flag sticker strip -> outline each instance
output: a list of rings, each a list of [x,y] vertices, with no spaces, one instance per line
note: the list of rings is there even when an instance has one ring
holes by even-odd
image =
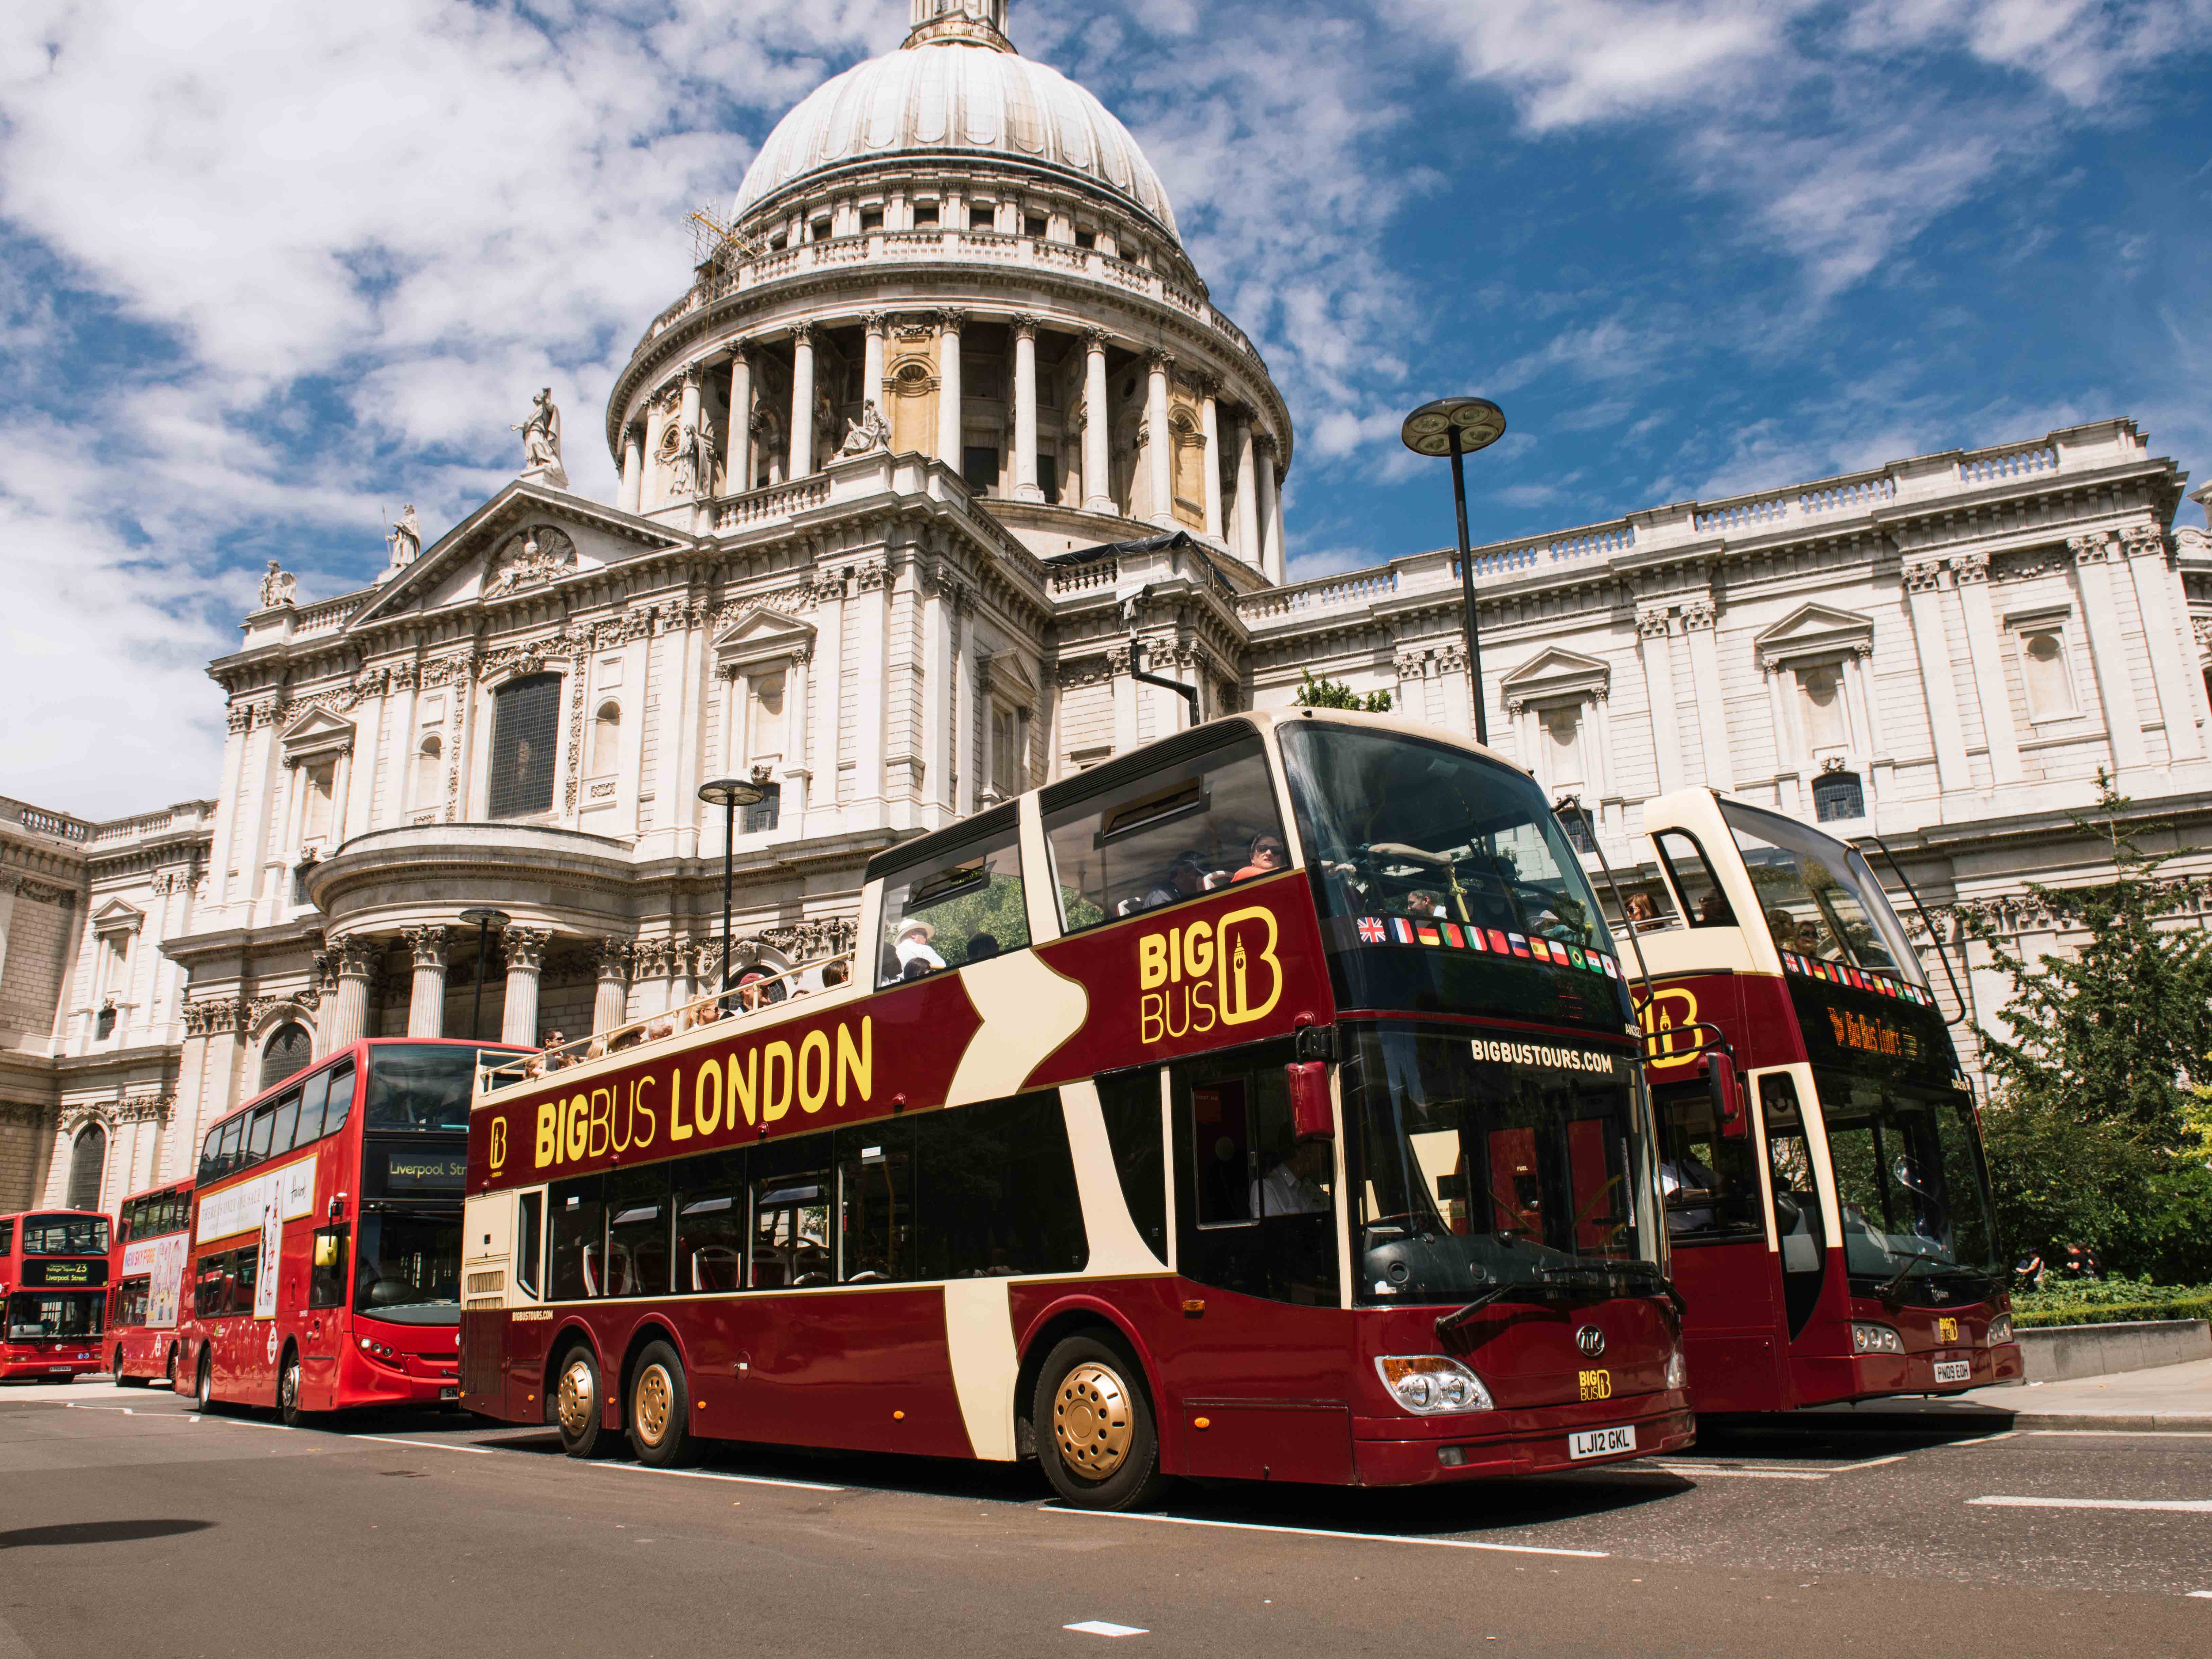
[[[1583,971],[1619,981],[1622,973],[1616,958],[1595,950],[1534,936],[1507,933],[1443,919],[1368,916],[1346,919],[1343,924],[1360,945],[1394,944],[1443,950],[1468,951],[1541,961],[1558,969]]]

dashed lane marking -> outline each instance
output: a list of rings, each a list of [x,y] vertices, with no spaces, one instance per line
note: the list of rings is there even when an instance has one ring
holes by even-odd
[[[2173,1431],[2100,1429],[2095,1430],[2041,1430],[2014,1431],[2041,1437],[2132,1437],[2177,1438],[2212,1443],[2212,1437],[2196,1430]]]
[[[2148,1511],[2212,1514],[2212,1499],[2181,1500],[2144,1500],[2007,1496],[1984,1496],[1968,1500],[1970,1505],[2034,1508],[2081,1509],[2105,1510]]]
[[[1487,1552],[1595,1559],[1609,1559],[1610,1552],[1506,1544],[1467,1540],[1419,1537],[1151,1514],[1076,1510],[1048,1504],[1038,1507],[1038,1512],[1081,1517],[1140,1522],[1362,1541],[1458,1548]]]
[[[1107,1621],[1092,1620],[1062,1626],[1063,1630],[1112,1638],[1121,1638],[1149,1633],[1146,1628],[1129,1626]]]
[[[493,1455],[489,1449],[455,1443],[402,1438],[367,1434],[349,1433],[341,1437],[350,1440],[365,1441],[466,1453],[473,1455]]]
[[[1648,1468],[1693,1478],[1717,1477],[1808,1481],[1821,1481],[1830,1478],[1830,1471],[1815,1472],[1738,1468],[1694,1464],[1655,1463],[1644,1465]]]
[[[844,1486],[788,1479],[738,1474],[713,1471],[654,1468],[637,1462],[626,1461],[609,1461],[598,1464],[602,1468],[619,1469],[669,1476],[821,1492],[836,1492],[846,1491]],[[518,1453],[514,1455],[531,1455]]]

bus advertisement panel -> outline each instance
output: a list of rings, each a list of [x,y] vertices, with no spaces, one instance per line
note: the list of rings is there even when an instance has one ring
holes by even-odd
[[[1695,791],[1650,802],[1645,821],[1674,917],[1649,916],[1639,937],[1657,983],[1642,1012],[1662,1144],[1668,1222],[1678,1279],[1687,1297],[1692,1394],[1699,1411],[1769,1411],[1892,1395],[1952,1393],[2021,1376],[1975,1102],[1936,997],[1899,918],[1866,861],[1849,845],[1783,816]],[[1718,1091],[1734,1103],[1717,1109],[1707,1053],[1724,1042],[1741,1080]]]
[[[185,1181],[127,1198],[118,1212],[114,1242],[114,1271],[107,1311],[109,1369],[118,1387],[141,1387],[156,1377],[174,1382],[179,1352],[177,1338],[188,1276],[192,1184]]]
[[[506,1421],[554,1423],[579,1456],[624,1433],[647,1462],[678,1463],[720,1438],[1038,1462],[1068,1502],[1109,1508],[1145,1501],[1166,1475],[1395,1485],[1522,1472],[1675,1449],[1691,1439],[1650,1127],[1627,1000],[1593,894],[1534,783],[1464,741],[1396,721],[1333,714],[1226,719],[1160,742],[878,855],[870,865],[848,983],[774,1001],[795,974],[558,1053],[485,1072],[470,1124],[462,1403]]]
[[[189,1376],[203,1406],[216,1401],[277,1408],[287,1420],[364,1406],[451,1401],[456,1395],[455,1355],[459,1303],[460,1212],[470,1085],[479,1059],[511,1059],[518,1051],[451,1041],[367,1040],[337,1052],[227,1115],[206,1134],[192,1198],[190,1299],[178,1341],[179,1376]]]
[[[110,1264],[110,1223],[103,1214],[76,1211],[41,1211],[0,1216],[0,1308],[4,1308],[5,1327],[0,1329],[0,1377],[68,1378],[101,1369],[100,1343]]]

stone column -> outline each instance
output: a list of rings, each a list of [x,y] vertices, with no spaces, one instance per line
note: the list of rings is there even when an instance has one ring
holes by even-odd
[[[332,940],[328,949],[336,978],[330,1016],[323,1024],[319,1052],[328,1054],[365,1038],[375,951],[369,941],[357,935]]]
[[[804,816],[808,805],[811,773],[810,756],[809,683],[812,646],[802,645],[794,649],[787,669],[786,696],[786,757],[781,779],[782,793],[779,805],[779,828],[804,834]]]
[[[1091,329],[1086,335],[1084,445],[1082,459],[1085,510],[1102,514],[1115,512],[1111,487],[1110,441],[1111,431],[1106,357],[1108,337],[1103,330]]]
[[[1709,600],[1693,600],[1684,606],[1683,617],[1691,663],[1693,700],[1698,710],[1698,727],[1704,755],[1705,783],[1710,787],[1725,792],[1734,787],[1724,702],[1716,640],[1717,617]]]
[[[815,471],[813,422],[815,394],[815,370],[812,327],[801,325],[793,335],[793,364],[789,441],[789,476],[793,481],[809,475]]]
[[[951,727],[957,703],[951,680],[951,631],[954,586],[940,570],[931,574],[925,584],[922,617],[924,656],[923,676],[923,801],[929,805],[948,805],[947,779],[953,769],[950,757]],[[933,826],[937,820],[933,817],[923,820]]]
[[[884,386],[885,364],[885,332],[888,318],[884,311],[868,313],[864,319],[864,364],[862,385],[863,402],[873,402],[888,415],[887,398]]]
[[[1256,569],[1260,565],[1261,537],[1257,520],[1257,478],[1254,426],[1249,414],[1237,416],[1236,532],[1231,551],[1240,561]]]
[[[685,370],[682,384],[682,400],[678,419],[679,442],[684,441],[686,434],[696,434],[700,428],[702,404],[700,368],[695,363]],[[712,478],[694,477],[693,493],[696,497],[712,494]]]
[[[625,426],[619,501],[622,510],[636,514],[641,503],[643,456],[642,435],[635,422]]]
[[[939,313],[939,405],[938,459],[957,474],[963,470],[963,448],[962,359],[961,336],[966,313],[956,309]]]
[[[1966,750],[1963,719],[1952,676],[1953,650],[1947,635],[1942,600],[1943,568],[1939,562],[1906,566],[1901,572],[1922,678],[1940,788],[1946,792],[1970,788],[1972,776]]]
[[[1973,553],[1952,560],[1981,713],[1993,784],[1999,787],[2022,782],[2024,777],[1998,631],[1988,586],[1989,560],[1987,553]],[[1872,708],[1870,672],[1862,677],[1869,690],[1868,708]]]
[[[1258,493],[1255,527],[1260,538],[1258,566],[1264,575],[1279,585],[1284,580],[1285,563],[1282,542],[1282,523],[1275,444],[1271,436],[1262,432],[1256,436],[1255,453]]]
[[[2069,539],[2068,547],[2075,558],[2075,574],[2095,676],[2103,708],[2112,760],[2117,769],[2138,768],[2147,763],[2147,751],[2112,587],[2112,566],[2118,559],[2117,538],[2106,531]]]
[[[627,988],[631,948],[627,942],[611,936],[601,939],[598,950],[598,975],[593,1006],[592,1032],[597,1036],[625,1024],[628,996]]]
[[[1149,356],[1145,447],[1147,463],[1148,519],[1163,528],[1173,528],[1171,460],[1171,441],[1169,423],[1169,380],[1174,360],[1171,354],[1158,349]]]
[[[640,511],[658,504],[658,489],[647,489],[648,475],[657,464],[661,434],[668,416],[660,393],[656,392],[647,404],[640,477]],[[647,501],[648,492],[654,498]]]
[[[755,468],[751,424],[753,415],[753,372],[750,347],[741,343],[732,352],[729,394],[729,428],[725,447],[727,494],[742,493],[754,488]]]
[[[1224,515],[1219,468],[1221,453],[1218,417],[1218,381],[1209,376],[1201,382],[1201,427],[1204,441],[1202,460],[1204,532],[1208,538],[1219,541],[1224,536]]]
[[[2204,752],[2197,727],[2189,656],[2184,654],[2183,635],[2187,629],[2185,606],[2179,611],[2180,626],[2176,627],[2178,584],[2171,576],[2164,535],[2155,526],[2143,526],[2125,532],[2122,550],[2130,573],[2172,761],[2198,759]]]
[[[1014,441],[1013,498],[1020,501],[1040,502],[1045,499],[1037,483],[1037,383],[1036,337],[1039,319],[1024,313],[1011,319],[1015,350],[1014,377]]]
[[[447,928],[439,926],[409,927],[402,932],[413,953],[413,970],[407,1035],[411,1037],[441,1037],[444,1034],[447,956],[450,940]]]
[[[1667,607],[1639,611],[1637,618],[1655,750],[1659,792],[1664,793],[1683,787],[1683,771],[1673,670],[1671,611]]]
[[[509,927],[502,932],[501,945],[507,971],[505,999],[501,1035],[503,1042],[535,1047],[538,1043],[537,1029],[541,974],[544,954],[551,936],[550,929]]]

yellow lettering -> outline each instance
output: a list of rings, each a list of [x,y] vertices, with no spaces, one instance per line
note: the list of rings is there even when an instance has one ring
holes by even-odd
[[[594,1088],[590,1096],[587,1149],[589,1157],[605,1157],[611,1149],[613,1103],[612,1091],[606,1088]]]
[[[1190,925],[1184,936],[1182,948],[1183,962],[1188,976],[1194,981],[1202,981],[1211,974],[1213,964],[1212,928],[1211,923],[1201,920]]]
[[[657,1113],[645,1099],[646,1091],[657,1085],[657,1079],[648,1076],[641,1079],[634,1087],[632,1099],[632,1115],[641,1114],[647,1121],[643,1133],[634,1133],[635,1144],[641,1148],[652,1146],[657,1133]],[[680,1070],[678,1079],[680,1085]]]
[[[559,1155],[562,1137],[559,1119],[560,1102],[546,1101],[540,1103],[538,1112],[535,1167],[541,1169],[556,1160]]]
[[[507,1157],[508,1137],[508,1127],[506,1117],[495,1117],[491,1123],[489,1142],[489,1162],[492,1171],[495,1174],[501,1171]]]
[[[738,1113],[741,1109],[746,1124],[752,1127],[757,1121],[756,1101],[759,1051],[750,1048],[745,1053],[743,1070],[733,1053],[729,1059],[727,1079],[729,1096],[728,1122],[734,1130]]]
[[[775,1122],[787,1114],[792,1103],[795,1058],[789,1042],[779,1039],[765,1045],[761,1079],[763,1121]],[[781,1071],[780,1083],[777,1076],[780,1061]]]
[[[702,1136],[713,1134],[720,1128],[722,1118],[724,1086],[721,1067],[711,1059],[700,1066],[694,1093],[694,1117],[697,1133]],[[675,1120],[672,1108],[672,1139],[675,1139]],[[711,1102],[708,1085],[711,1078],[713,1086]]]
[[[832,1066],[830,1041],[827,1033],[818,1029],[808,1033],[800,1043],[797,1064],[799,1100],[802,1111],[809,1115],[817,1114],[828,1101],[830,1091]],[[810,1081],[810,1057],[818,1054],[818,1087]]]
[[[842,1109],[847,1103],[848,1077],[856,1085],[859,1098],[865,1104],[872,1099],[872,1017],[864,1016],[860,1023],[861,1039],[857,1049],[853,1043],[849,1028],[842,1022],[837,1029],[836,1104]]]
[[[677,1075],[676,1088],[672,1098],[671,1115],[671,1144],[693,1138],[693,1127],[684,1120],[682,1112],[683,1101],[681,1091],[679,1067]],[[703,1093],[706,1073],[714,1066],[714,1061],[702,1063],[696,1088]]]
[[[581,1093],[569,1098],[563,1109],[567,1117],[564,1139],[568,1159],[571,1161],[580,1159],[586,1155],[590,1132],[589,1103]]]
[[[1180,927],[1172,927],[1169,931],[1167,950],[1170,983],[1180,983],[1182,977],[1182,960],[1181,942],[1182,935]]]
[[[1149,1044],[1159,1042],[1164,1035],[1164,999],[1159,992],[1147,992],[1140,994],[1139,1011],[1139,1026],[1140,1042]]]
[[[1168,975],[1165,935],[1151,933],[1139,937],[1138,943],[1140,990],[1150,990],[1164,983]]]
[[[1213,998],[1215,988],[1211,981],[1200,981],[1193,984],[1190,994],[1193,1012],[1190,1027],[1194,1033],[1202,1035],[1213,1030],[1219,1021]]]
[[[1171,992],[1164,994],[1165,1011],[1164,1022],[1166,1035],[1173,1038],[1182,1038],[1189,1033],[1190,1012],[1188,993],[1185,991],[1179,995]],[[1183,1026],[1178,1030],[1174,1022],[1174,1013],[1179,1003],[1185,1015]]]
[[[1284,988],[1284,975],[1274,950],[1279,936],[1273,913],[1266,907],[1251,907],[1224,916],[1219,925],[1219,1017],[1224,1024],[1242,1024],[1261,1019],[1276,1006]],[[1265,936],[1256,952],[1249,952],[1246,930],[1237,934],[1231,947],[1231,930],[1244,923],[1262,924]],[[1268,977],[1264,1000],[1254,996],[1259,975],[1263,967]]]

